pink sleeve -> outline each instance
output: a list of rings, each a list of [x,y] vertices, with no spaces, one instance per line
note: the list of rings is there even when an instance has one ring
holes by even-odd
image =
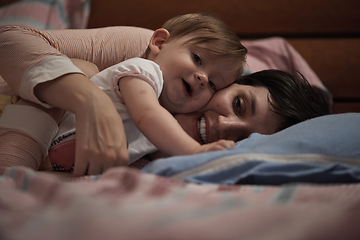
[[[151,30],[133,27],[115,27],[92,29],[70,30],[37,30],[28,28],[16,27],[7,27],[0,30],[0,57],[0,75],[11,87],[18,95],[22,77],[32,66],[49,56],[58,56],[83,59],[95,63],[98,67],[100,71],[123,60],[140,56],[144,53],[148,45],[148,42],[152,34]],[[0,83],[0,87],[5,88]]]
[[[43,153],[40,145],[33,139],[29,136],[25,134],[15,130],[0,128],[0,171],[7,167],[22,166],[30,168],[34,170],[38,170],[43,159]]]

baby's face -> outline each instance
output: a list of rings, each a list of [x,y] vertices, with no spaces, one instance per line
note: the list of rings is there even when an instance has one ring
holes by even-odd
[[[164,86],[159,101],[166,109],[172,113],[189,113],[199,109],[207,104],[215,92],[228,86],[235,80],[236,76],[235,72],[229,65],[227,61],[222,58],[215,55],[205,48],[207,44],[196,45],[184,44],[189,40],[185,37],[174,39],[164,44],[159,53],[154,60],[160,67],[163,73],[164,81]]]

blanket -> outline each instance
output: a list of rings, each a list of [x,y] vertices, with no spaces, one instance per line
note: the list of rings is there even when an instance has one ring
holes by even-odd
[[[91,177],[70,183],[47,179],[30,170],[19,168],[10,169],[0,178],[0,239],[11,239],[43,240],[52,239],[108,239],[208,239],[239,239],[316,240],[360,239],[358,224],[360,220],[360,184],[341,185],[289,184],[277,187],[271,186],[252,186],[200,185],[143,173],[133,169],[119,167],[110,170],[98,177]]]

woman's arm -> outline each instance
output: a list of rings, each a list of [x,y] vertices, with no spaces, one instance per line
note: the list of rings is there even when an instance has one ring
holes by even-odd
[[[99,71],[98,67],[94,64],[90,62],[80,59],[72,58],[71,60],[73,64],[77,67],[83,72],[84,72],[89,79],[98,73],[99,73]]]
[[[121,119],[108,96],[90,81],[86,76],[75,70],[73,66],[69,66],[70,70],[66,71],[65,66],[58,74],[52,74],[55,69],[59,72],[58,65],[54,64],[54,70],[43,62],[47,63],[49,59],[61,60],[69,57],[83,59],[94,63],[101,69],[130,57],[141,56],[145,50],[152,31],[144,29],[135,28],[119,27],[89,30],[75,30],[41,31],[17,27],[3,28],[0,35],[0,74],[18,94],[29,91],[30,101],[45,103],[73,112],[77,119],[77,133],[76,160],[74,174],[80,175],[85,173],[86,168],[89,168],[89,174],[97,174],[114,165],[126,165],[128,158],[126,139]],[[42,79],[40,83],[32,82],[34,76]],[[44,80],[41,76],[49,76],[53,77]],[[33,98],[31,100],[31,93],[35,93]],[[29,72],[41,75],[30,75]],[[131,43],[132,48],[126,45]],[[113,126],[118,126],[114,131]]]
[[[71,30],[38,30],[14,26],[0,29],[0,74],[11,87],[19,94],[22,78],[27,71],[46,58],[52,57],[75,58],[85,60],[94,63],[101,71],[106,68],[129,58],[142,56],[147,47],[153,31],[141,28],[131,27],[114,27],[93,29]]]
[[[83,175],[87,168],[90,175],[101,173],[109,167],[128,164],[128,158],[126,138],[125,133],[121,119],[109,97],[85,76],[80,74],[70,74],[62,76],[55,80],[38,85],[35,89],[35,94],[41,99],[52,105],[56,105],[60,108],[67,110],[75,114],[76,118],[76,149],[74,173],[75,176]]]

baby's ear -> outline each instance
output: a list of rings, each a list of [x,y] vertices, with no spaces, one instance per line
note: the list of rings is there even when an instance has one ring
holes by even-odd
[[[162,48],[163,44],[167,41],[170,36],[170,34],[166,29],[162,28],[155,30],[150,40],[149,47],[151,51],[154,55],[157,55],[160,51]]]

